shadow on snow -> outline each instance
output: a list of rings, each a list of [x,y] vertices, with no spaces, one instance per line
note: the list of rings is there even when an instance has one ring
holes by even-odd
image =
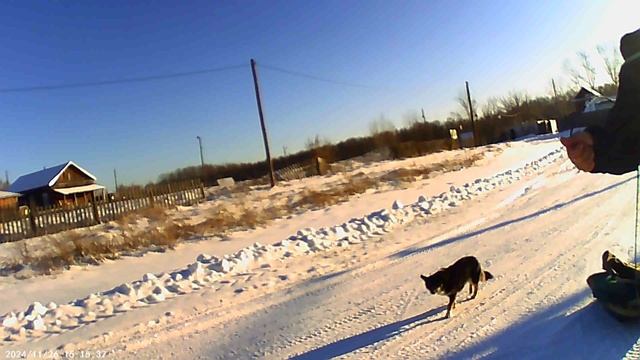
[[[457,352],[453,349],[447,357],[453,359],[483,358],[500,359],[525,359],[558,358],[600,359],[621,358],[631,349],[638,339],[640,331],[640,322],[621,322],[615,319],[596,301],[588,301],[590,290],[586,289],[515,323],[499,332],[484,339],[480,342]],[[446,319],[439,317],[435,319],[426,320],[444,310],[446,306],[442,306],[418,315],[331,343],[291,358],[298,360],[312,360],[338,357],[391,338],[426,324]]]
[[[440,307],[412,317],[407,319],[388,324],[363,333],[340,340],[291,358],[291,359],[302,360],[327,359],[347,354],[362,348],[393,337],[420,326],[437,321],[443,320],[443,317],[429,320],[427,319],[446,309],[445,305]]]
[[[448,356],[453,359],[481,358],[500,359],[605,359],[622,358],[636,342],[640,333],[640,322],[620,322],[614,318],[596,301],[589,302],[590,291],[585,289],[551,306],[515,323],[495,334],[484,339],[479,343]],[[580,309],[571,312],[576,306]]]
[[[575,203],[598,195],[618,187],[630,181],[635,180],[635,176],[634,176],[603,188],[577,197],[571,200],[560,203],[555,205],[515,219],[504,221],[494,225],[471,232],[446,239],[440,241],[423,247],[406,249],[389,256],[392,258],[403,258],[418,253],[430,251],[450,244],[459,241],[463,240],[511,225],[531,219],[558,210]]]

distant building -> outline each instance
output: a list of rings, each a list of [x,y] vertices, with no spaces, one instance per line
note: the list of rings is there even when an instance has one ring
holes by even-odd
[[[18,199],[21,195],[20,194],[6,191],[0,191],[0,209],[17,209],[18,205]]]
[[[580,113],[583,112],[592,112],[602,110],[607,110],[614,106],[615,98],[608,97],[604,96],[597,91],[593,89],[585,87],[582,87],[574,97],[572,101],[573,101],[575,105],[575,110]]]
[[[609,110],[614,106],[616,98],[612,97],[607,97],[592,89],[582,87],[572,100],[575,106],[575,111],[561,119],[558,124],[558,130],[562,131],[570,129],[592,126],[596,125],[601,127],[605,124]]]
[[[572,100],[575,106],[575,112],[582,112],[585,107],[587,102],[594,98],[601,97],[603,96],[600,93],[593,89],[586,87],[581,87],[577,94],[576,94]]]
[[[474,135],[472,131],[468,131],[466,132],[462,132],[458,133],[458,143],[461,148],[470,148],[475,146],[474,137]]]
[[[93,199],[101,200],[104,199],[105,187],[96,183],[96,177],[73,162],[70,161],[63,164],[21,176],[16,181],[11,184],[8,191],[22,195],[19,199],[19,203],[28,205],[45,206],[80,205],[89,203]]]
[[[583,112],[593,112],[603,110],[609,110],[614,106],[615,102],[615,98],[603,97],[597,97],[588,101],[585,105]]]

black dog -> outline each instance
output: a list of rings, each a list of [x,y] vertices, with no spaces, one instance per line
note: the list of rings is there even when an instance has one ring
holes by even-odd
[[[479,282],[488,280],[494,278],[491,273],[482,270],[479,262],[474,256],[468,256],[460,259],[447,268],[443,268],[430,276],[419,275],[425,283],[426,288],[433,294],[438,294],[450,297],[446,315],[446,318],[450,318],[451,310],[455,308],[455,301],[457,293],[461,291],[467,283],[470,283],[469,291],[472,300],[477,296]]]

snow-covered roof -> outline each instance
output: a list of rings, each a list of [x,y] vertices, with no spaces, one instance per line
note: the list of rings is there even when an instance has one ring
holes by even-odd
[[[587,86],[582,86],[574,98],[574,101],[579,101],[584,100],[591,97],[602,97],[603,95],[594,89]]]
[[[586,102],[583,112],[592,112],[604,109],[609,109],[613,107],[615,103],[615,99],[613,99],[606,97],[596,97]]]
[[[69,166],[73,166],[90,178],[96,181],[96,177],[73,162],[71,160],[67,162],[53,167],[48,168],[19,177],[15,182],[11,184],[8,190],[12,192],[19,193],[40,188],[53,186],[60,176]]]
[[[90,185],[78,186],[74,187],[64,188],[54,189],[54,191],[60,193],[64,195],[67,195],[77,193],[82,193],[92,191],[105,189],[105,187],[101,185],[96,184],[92,184]]]
[[[8,198],[13,197],[17,197],[21,196],[21,194],[5,191],[0,191],[0,199]]]

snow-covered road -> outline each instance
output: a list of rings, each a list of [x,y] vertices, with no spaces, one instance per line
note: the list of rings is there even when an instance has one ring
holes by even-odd
[[[635,177],[579,174],[563,155],[560,160],[515,182],[465,201],[461,205],[436,214],[414,220],[382,236],[340,247],[270,262],[247,271],[231,274],[211,287],[98,321],[74,330],[14,344],[7,348],[51,349],[68,342],[66,350],[105,351],[119,359],[224,359],[269,358],[325,359],[335,357],[371,359],[417,358],[565,358],[598,359],[621,358],[632,348],[640,333],[640,324],[623,324],[610,317],[592,298],[585,281],[586,277],[600,269],[600,255],[606,248],[627,259],[633,250]],[[481,285],[478,299],[459,303],[451,319],[443,319],[447,298],[428,294],[418,274],[429,274],[465,255],[475,255],[496,278]],[[483,168],[502,172],[500,165],[488,163]],[[537,147],[545,155],[550,147],[542,141]],[[370,211],[380,208],[378,203],[371,203]],[[466,169],[456,175],[464,180]]]
[[[547,167],[544,172],[468,202],[463,206],[402,228],[375,241],[286,263],[269,273],[281,274],[281,290],[258,296],[252,293],[252,286],[267,278],[259,272],[240,275],[247,291],[235,292],[237,298],[227,305],[203,295],[198,302],[190,301],[175,307],[194,306],[195,312],[175,314],[180,320],[140,327],[114,339],[97,340],[90,344],[116,350],[119,358],[271,358],[324,359],[333,357],[374,358],[557,358],[606,359],[623,357],[638,339],[640,325],[620,323],[609,316],[592,299],[585,282],[586,276],[600,269],[600,255],[606,248],[627,258],[632,245],[634,212],[635,178],[631,175],[620,177],[576,173],[566,160]],[[427,295],[418,274],[432,272],[466,255],[475,255],[497,278],[482,285],[477,299],[459,304],[452,319],[443,319],[446,297]]]

